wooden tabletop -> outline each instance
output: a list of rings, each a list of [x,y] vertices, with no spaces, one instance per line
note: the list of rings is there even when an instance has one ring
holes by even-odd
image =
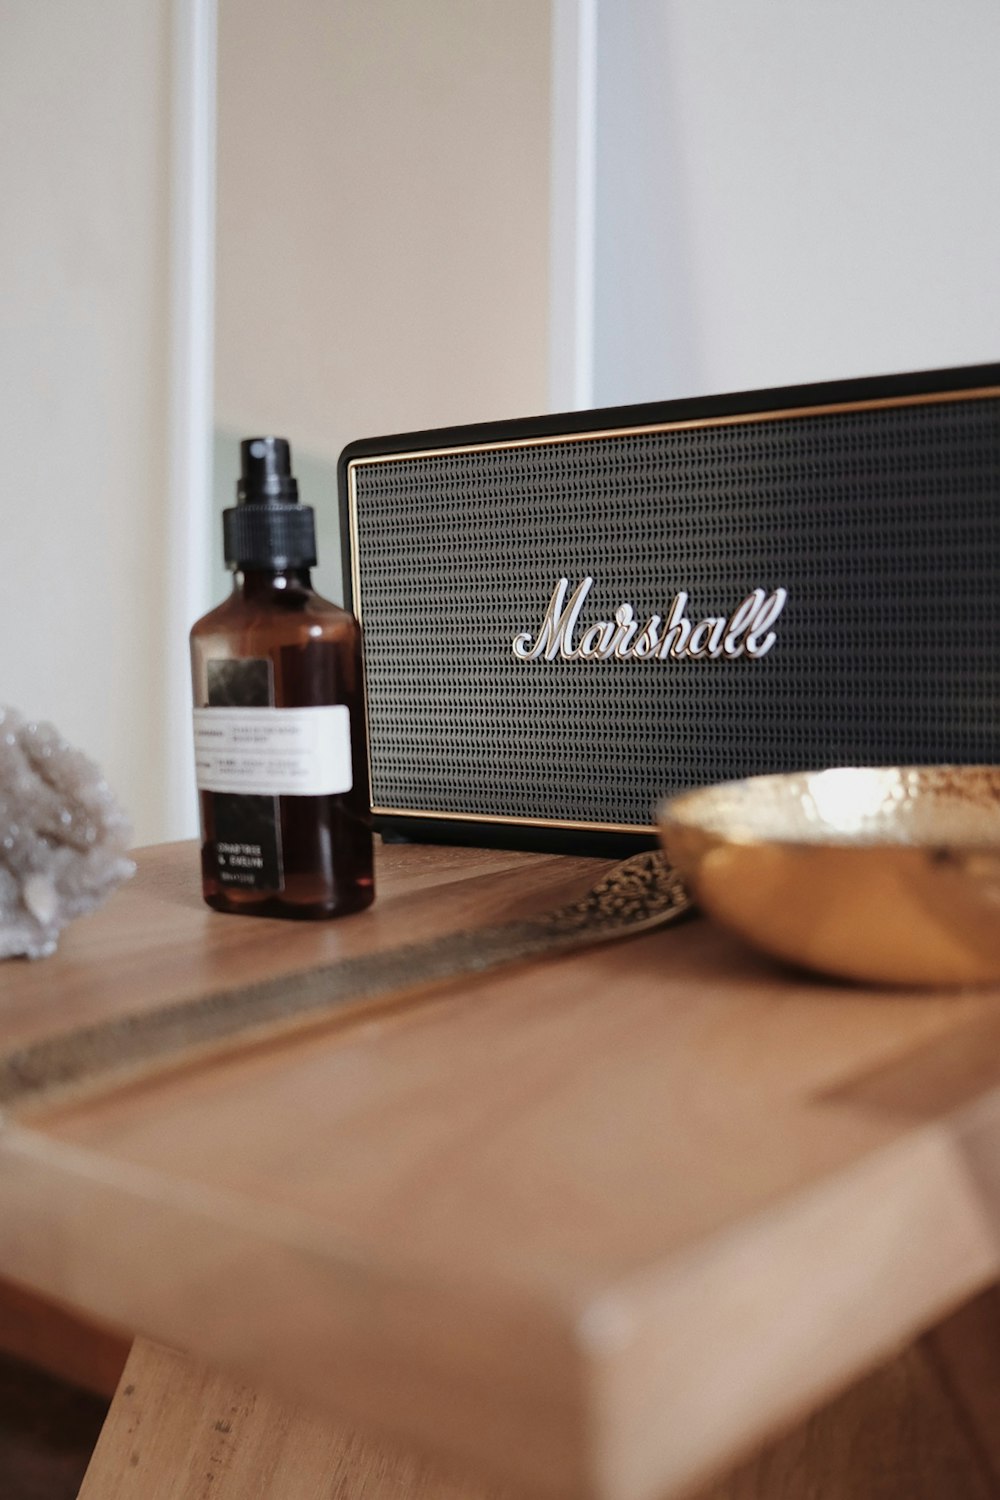
[[[6,1121],[0,1131],[0,1273],[98,1318],[188,1349],[219,1366],[530,1492],[640,1500],[678,1491],[822,1400],[997,1276],[1000,1265],[1000,992],[901,995],[815,981],[759,960],[701,919],[645,936],[436,988],[392,1009],[351,1017]],[[68,930],[54,958],[0,968],[0,1052],[117,1014],[432,936],[535,913],[583,893],[605,866],[565,857],[407,846],[380,848],[376,906],[341,923],[305,924],[221,916],[202,906],[195,846],[174,844],[142,852],[137,877],[101,911]]]

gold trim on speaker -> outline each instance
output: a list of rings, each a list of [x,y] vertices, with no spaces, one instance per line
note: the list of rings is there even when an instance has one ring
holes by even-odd
[[[1000,397],[1000,387],[978,387],[973,389],[896,397],[888,397],[737,414],[715,417],[684,419],[670,422],[639,424],[623,427],[518,439],[502,440],[392,453],[351,460],[348,467],[351,472],[357,467],[408,460],[487,451],[580,442],[600,438],[619,437],[658,432],[687,430],[802,418],[827,414],[844,414],[861,411],[946,403]]]
[[[350,460],[348,464],[348,505],[354,613],[363,625],[358,545],[356,470],[362,467],[452,455],[572,443],[598,439],[805,418],[815,416],[948,403],[1000,397],[1000,387],[992,386],[904,396],[875,398],[665,422],[657,422],[536,437],[491,441],[397,452]],[[655,833],[655,825],[627,825],[372,806],[373,814],[474,823],[526,826],[580,831],[636,834]],[[369,784],[373,791],[371,748],[368,742]]]
[[[657,835],[656,825],[630,825],[493,814],[481,814],[438,811],[372,806],[372,814],[410,817],[423,820],[457,821],[502,826],[511,825],[581,831],[600,831],[636,835]]]

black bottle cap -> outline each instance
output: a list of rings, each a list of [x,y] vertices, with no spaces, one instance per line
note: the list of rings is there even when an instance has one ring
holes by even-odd
[[[316,561],[314,510],[299,503],[297,482],[291,471],[291,450],[287,440],[277,437],[249,438],[241,442],[241,473],[236,486],[236,506],[223,511],[224,553],[226,563],[238,568],[292,568],[313,566]]]

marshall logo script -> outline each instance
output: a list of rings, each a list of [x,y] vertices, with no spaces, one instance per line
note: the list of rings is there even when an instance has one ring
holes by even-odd
[[[519,660],[653,660],[762,658],[773,648],[777,637],[773,628],[787,601],[787,591],[780,587],[769,593],[756,587],[728,616],[710,616],[695,622],[687,618],[688,593],[677,592],[666,619],[655,613],[642,623],[629,602],[617,606],[613,620],[596,622],[585,629],[575,645],[574,640],[584,603],[595,580],[586,576],[568,599],[569,579],[558,580],[536,637],[527,631],[514,636],[511,650]]]

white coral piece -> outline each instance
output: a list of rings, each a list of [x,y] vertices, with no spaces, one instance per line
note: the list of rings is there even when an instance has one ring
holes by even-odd
[[[60,930],[76,917],[93,910],[136,869],[127,854],[132,828],[94,762],[66,742],[50,724],[27,721],[13,709],[0,709],[0,958],[22,955],[35,958],[54,953]]]

